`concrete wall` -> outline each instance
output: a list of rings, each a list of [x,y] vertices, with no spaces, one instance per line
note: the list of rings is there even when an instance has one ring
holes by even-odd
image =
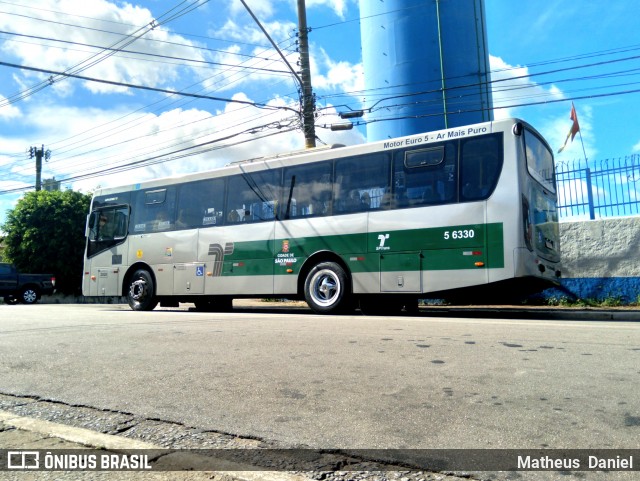
[[[560,223],[562,260],[563,286],[579,298],[597,300],[618,299],[624,302],[638,302],[640,295],[640,217],[629,217],[590,221],[572,222],[564,222]]]

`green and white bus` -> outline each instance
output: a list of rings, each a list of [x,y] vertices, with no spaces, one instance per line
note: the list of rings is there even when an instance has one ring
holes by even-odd
[[[452,292],[464,295],[471,287],[500,292],[544,287],[558,281],[560,256],[553,153],[540,134],[522,120],[509,119],[348,147],[322,148],[229,164],[216,170],[95,191],[88,220],[83,286],[84,296],[126,296],[133,310],[146,310],[188,302],[203,310],[225,310],[231,308],[233,298],[251,297],[304,299],[316,313],[339,313],[359,307],[366,313],[387,313],[416,308],[419,299],[440,297]]]

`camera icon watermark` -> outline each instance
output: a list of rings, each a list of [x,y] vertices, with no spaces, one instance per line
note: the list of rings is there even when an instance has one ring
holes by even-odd
[[[7,451],[7,469],[12,470],[23,470],[40,469],[40,453],[37,451]]]

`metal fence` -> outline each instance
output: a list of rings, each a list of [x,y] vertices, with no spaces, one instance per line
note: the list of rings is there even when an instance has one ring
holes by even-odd
[[[593,162],[581,160],[568,162],[561,162],[556,165],[556,179],[558,195],[558,209],[560,218],[571,218],[576,220],[635,215],[640,213],[640,154],[634,154],[624,157]]]

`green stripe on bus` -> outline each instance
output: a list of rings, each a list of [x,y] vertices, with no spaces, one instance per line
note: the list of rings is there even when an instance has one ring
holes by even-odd
[[[243,242],[235,242],[233,253],[225,255],[222,276],[281,275],[292,275],[287,270],[297,274],[308,256],[320,251],[336,252],[343,259],[353,273],[385,271],[399,271],[422,270],[428,271],[488,268],[503,268],[505,264],[503,223],[491,223],[420,229],[328,236],[322,236]]]

